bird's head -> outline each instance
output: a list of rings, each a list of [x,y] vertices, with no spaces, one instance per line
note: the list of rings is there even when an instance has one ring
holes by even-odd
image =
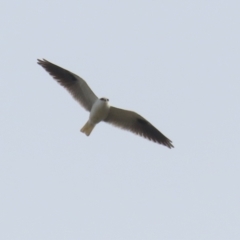
[[[101,101],[108,102],[110,100],[107,98],[100,98]]]

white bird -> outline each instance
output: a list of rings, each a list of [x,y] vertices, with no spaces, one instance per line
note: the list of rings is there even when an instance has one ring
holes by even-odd
[[[169,148],[173,148],[172,141],[166,137],[148,121],[138,114],[132,111],[125,110],[110,106],[107,98],[98,98],[83,79],[75,74],[52,63],[44,59],[42,60],[38,59],[38,64],[42,66],[48,73],[70,92],[73,97],[88,111],[90,112],[89,118],[85,125],[82,127],[81,132],[82,132],[89,136],[93,129],[99,122],[103,121],[114,125],[123,129],[128,130],[134,133],[144,137],[152,141],[163,145]]]

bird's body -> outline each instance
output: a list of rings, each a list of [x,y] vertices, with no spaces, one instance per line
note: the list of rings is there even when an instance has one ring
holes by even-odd
[[[52,63],[46,60],[38,60],[38,64],[42,66],[53,78],[68,90],[71,94],[86,110],[90,112],[89,118],[86,124],[82,127],[81,132],[82,132],[89,136],[93,129],[99,122],[103,121],[114,125],[123,129],[128,130],[134,133],[144,137],[150,140],[171,148],[173,147],[170,139],[165,136],[149,122],[144,118],[140,115],[134,112],[114,107],[109,105],[107,98],[98,98],[83,79],[75,74]]]
[[[88,137],[95,126],[95,125],[103,120],[108,116],[110,107],[108,103],[108,99],[104,98],[100,98],[102,99],[97,99],[93,105],[90,112],[89,119],[86,124],[85,124],[81,130],[81,132],[85,133]]]
[[[102,99],[97,99],[95,103],[93,105],[90,113],[89,120],[91,123],[96,124],[105,119],[108,115],[110,107],[108,102],[108,98],[107,100],[104,98],[100,98]]]

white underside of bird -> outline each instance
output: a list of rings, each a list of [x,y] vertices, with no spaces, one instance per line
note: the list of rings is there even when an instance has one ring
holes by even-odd
[[[97,124],[106,118],[108,115],[110,107],[108,103],[108,99],[103,98],[101,99],[97,99],[95,103],[93,104],[89,117],[89,119],[80,131],[84,133],[88,136],[90,135],[92,131],[96,124]]]

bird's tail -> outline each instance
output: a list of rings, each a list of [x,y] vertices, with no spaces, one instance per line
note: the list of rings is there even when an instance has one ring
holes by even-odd
[[[91,123],[88,121],[87,122],[82,128],[80,131],[83,133],[84,133],[88,136],[89,136],[95,126],[95,125]]]

